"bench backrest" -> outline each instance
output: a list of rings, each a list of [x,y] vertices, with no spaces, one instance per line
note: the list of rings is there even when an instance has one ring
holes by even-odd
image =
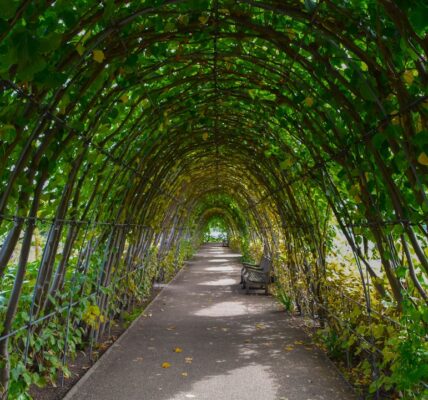
[[[272,260],[264,255],[263,255],[261,260],[260,263],[260,268],[261,268],[263,272],[269,272],[271,268],[272,264]]]

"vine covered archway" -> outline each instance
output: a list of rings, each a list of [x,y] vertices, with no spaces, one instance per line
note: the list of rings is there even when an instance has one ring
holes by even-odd
[[[67,359],[83,341],[97,342],[114,319],[146,294],[154,279],[171,277],[201,240],[202,227],[214,215],[221,215],[230,227],[230,243],[248,258],[258,258],[263,250],[274,257],[277,292],[295,309],[320,321],[322,341],[331,353],[346,354],[346,363],[356,375],[351,377],[377,395],[394,392],[414,399],[427,393],[426,365],[428,198],[427,4],[423,1],[368,0],[342,3],[329,0],[114,1],[38,2],[16,0],[2,6],[0,13],[0,273],[1,283],[0,383],[3,396],[24,394],[30,384],[66,369]],[[55,346],[53,359],[44,361],[37,356]]]

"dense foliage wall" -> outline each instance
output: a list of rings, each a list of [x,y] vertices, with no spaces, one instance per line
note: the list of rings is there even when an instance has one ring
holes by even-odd
[[[427,3],[422,0],[368,0],[339,2],[331,0],[242,0],[48,1],[9,0],[0,6],[0,335],[1,391],[3,398],[23,396],[31,382],[40,383],[66,367],[67,358],[84,341],[97,342],[112,320],[143,298],[154,279],[168,279],[201,238],[200,233],[213,215],[221,216],[230,228],[232,245],[240,247],[246,257],[259,257],[262,250],[275,257],[278,295],[288,307],[319,320],[323,330],[322,339],[333,355],[345,354],[348,367],[357,370],[355,379],[377,396],[393,393],[404,398],[422,398],[427,392],[427,220],[428,146]]]

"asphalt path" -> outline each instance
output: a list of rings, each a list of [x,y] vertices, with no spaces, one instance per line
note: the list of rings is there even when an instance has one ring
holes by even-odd
[[[303,331],[272,297],[255,294],[246,295],[239,285],[240,268],[239,259],[230,249],[212,245],[204,245],[171,283],[157,297],[143,314],[99,360],[66,396],[65,400],[221,400],[344,400],[357,398],[321,351],[312,345]]]

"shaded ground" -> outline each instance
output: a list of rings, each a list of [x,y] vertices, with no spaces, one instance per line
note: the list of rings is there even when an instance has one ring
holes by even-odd
[[[89,346],[84,350],[78,351],[75,358],[69,361],[68,366],[71,376],[63,380],[62,373],[58,373],[58,378],[54,385],[50,384],[41,388],[35,385],[30,386],[30,394],[33,400],[62,400],[67,393],[82,377],[98,358],[104,354],[107,350],[126,330],[130,323],[126,321],[114,321],[113,325],[103,337],[98,345],[94,346],[92,353],[92,361],[90,355]],[[144,299],[142,303],[136,306],[139,309],[143,310],[153,299],[160,291],[161,287],[157,286],[153,288],[149,298]]]
[[[227,248],[208,245],[201,248],[199,252],[172,283],[162,291],[142,317],[124,334],[66,397],[67,400],[109,400],[126,399],[130,400],[243,399],[272,400],[311,400],[322,399],[335,400],[356,399],[353,393],[320,351],[311,345],[307,337],[300,328],[293,326],[290,318],[271,297],[245,294],[238,286],[240,266],[237,256]]]

